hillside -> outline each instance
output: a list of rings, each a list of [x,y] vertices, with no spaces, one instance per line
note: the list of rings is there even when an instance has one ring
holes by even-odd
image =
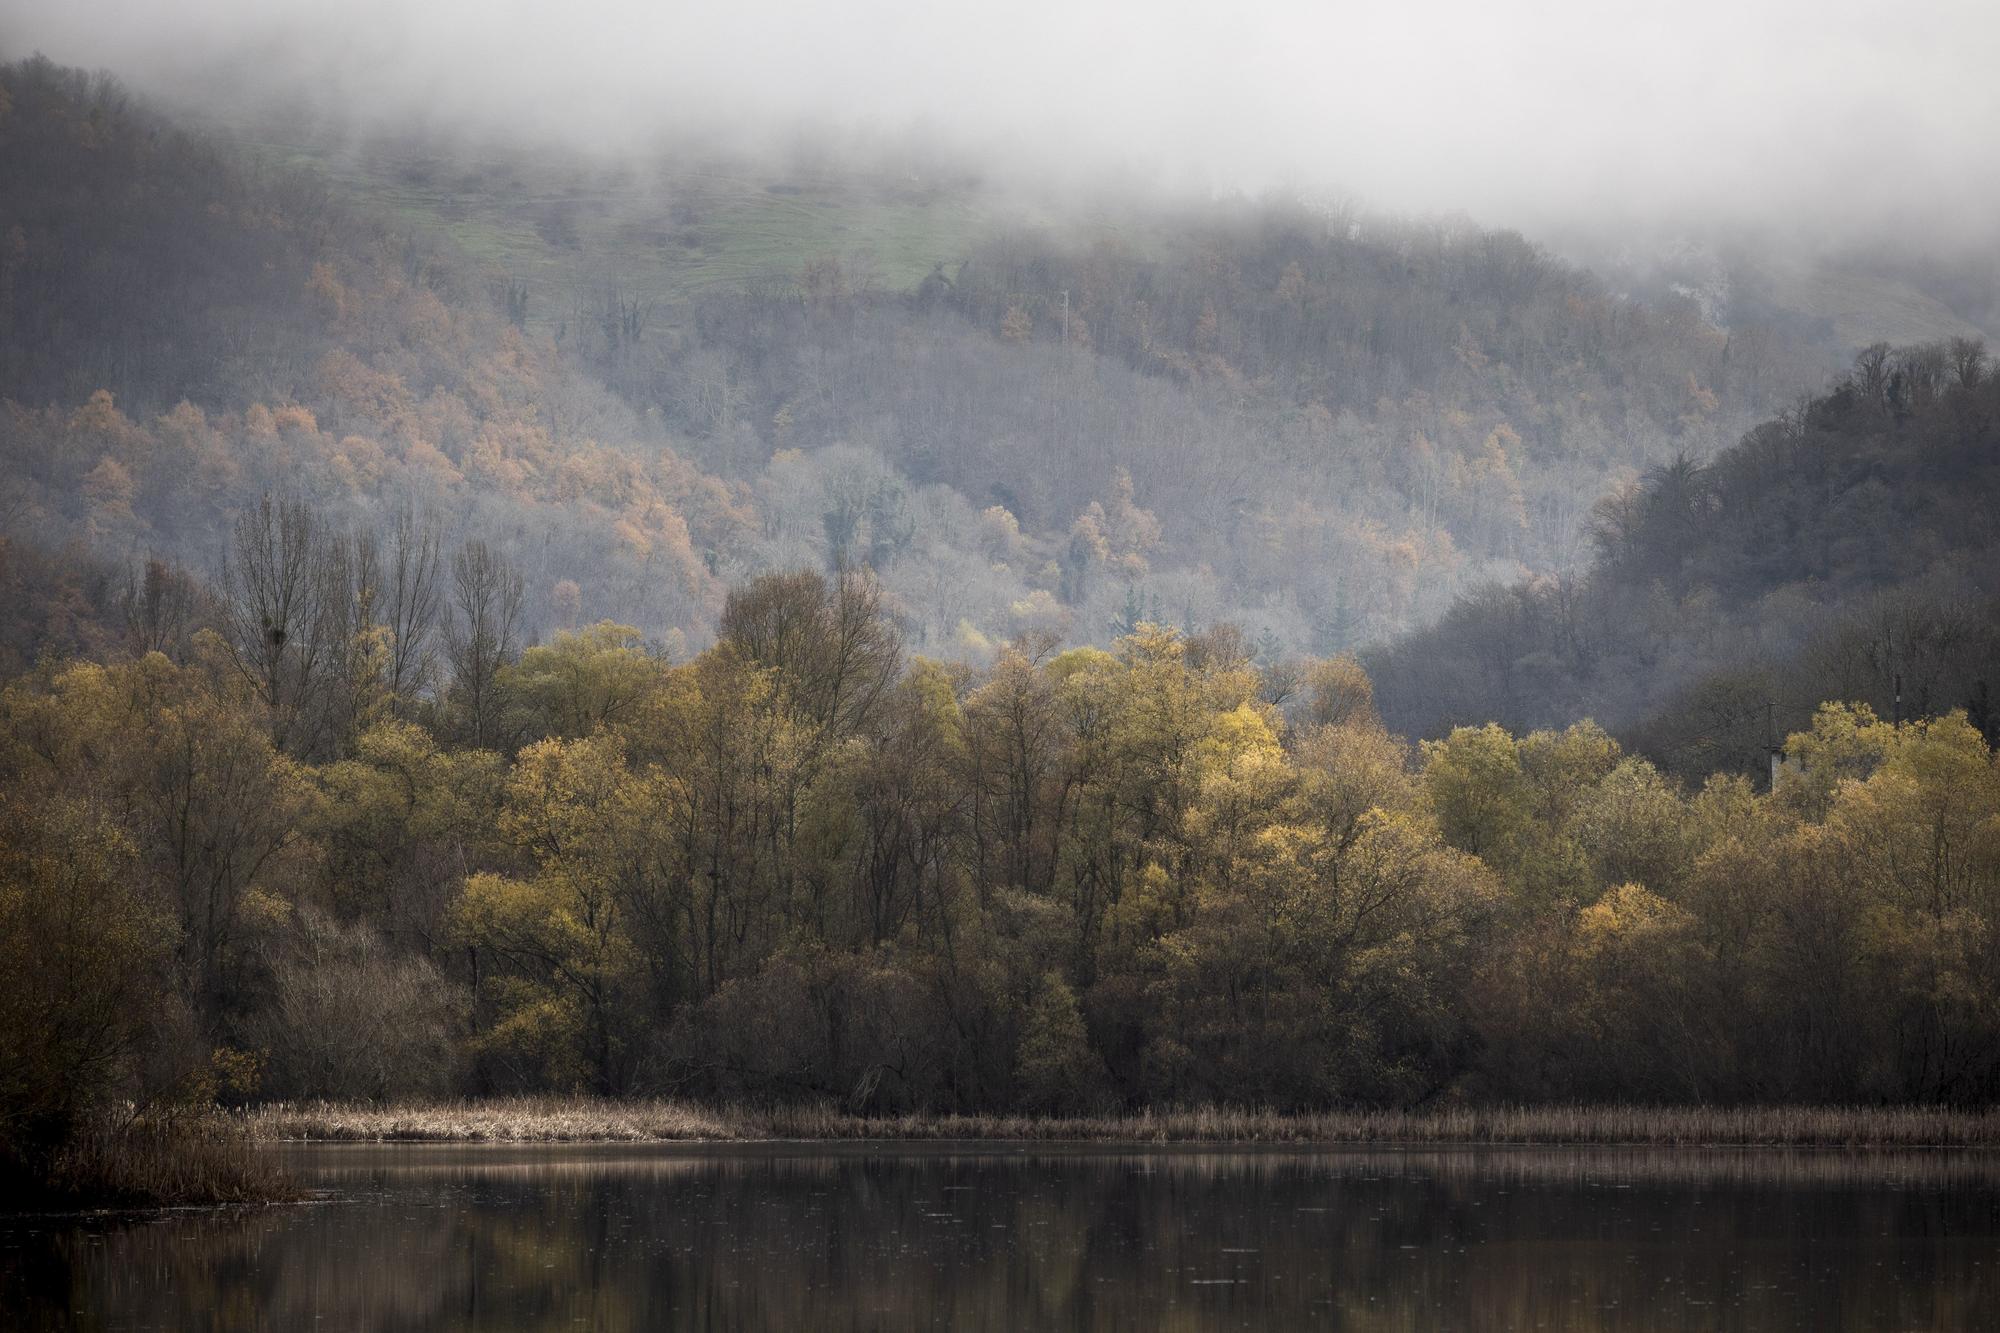
[[[1870,703],[1881,716],[1922,717],[1965,706],[1991,738],[1996,723],[1990,692],[2000,678],[2000,382],[1980,342],[1961,341],[1864,351],[1851,373],[1829,391],[1755,430],[1706,464],[1680,459],[1602,502],[1595,514],[1596,561],[1586,577],[1491,586],[1463,598],[1440,623],[1371,654],[1387,719],[1415,734],[1438,734],[1452,725],[1495,718],[1515,727],[1557,725],[1586,715],[1627,732],[1663,766],[1689,775],[1725,766],[1755,772],[1769,741],[1803,725],[1823,698]]]
[[[609,284],[654,310],[662,326],[685,322],[685,303],[703,291],[798,275],[817,256],[867,252],[873,265],[870,282],[890,291],[912,291],[938,262],[966,255],[980,235],[1025,209],[1004,210],[964,177],[925,178],[878,164],[846,171],[829,162],[706,159],[686,150],[637,160],[410,133],[354,135],[326,126],[238,115],[215,118],[212,133],[251,161],[317,174],[343,197],[415,234],[436,236],[477,265],[527,289],[526,327],[553,339],[580,299]]]
[[[1753,345],[1775,336],[1796,356],[1824,367],[1828,381],[1838,376],[1861,350],[1880,342],[1896,346],[2000,335],[2000,267],[1987,247],[1953,243],[1925,246],[1915,240],[1806,240],[1778,229],[1717,229],[1635,237],[1570,231],[1551,239],[1552,249],[1597,272],[1615,289],[1647,301],[1675,294],[1693,301],[1710,322]]]
[[[50,549],[74,542],[117,567],[159,554],[213,577],[228,527],[264,493],[303,494],[344,523],[380,525],[404,506],[436,512],[458,540],[484,539],[522,572],[527,633],[611,617],[678,651],[708,642],[725,586],[769,569],[869,567],[921,652],[979,661],[1026,632],[1104,643],[1145,618],[1188,628],[1237,623],[1264,658],[1333,652],[1429,622],[1480,579],[1576,570],[1587,556],[1587,512],[1604,491],[1665,458],[1708,456],[1814,373],[1779,332],[1721,334],[1688,301],[1632,302],[1513,235],[1265,201],[1129,202],[1070,217],[954,177],[824,161],[760,167],[572,160],[524,149],[267,134],[250,142],[184,129],[105,81],[32,60],[1,71],[0,170],[23,185],[0,199],[0,234],[11,238],[0,332],[10,535]]]
[[[37,57],[0,69],[0,956],[0,1192],[36,1203],[241,1201],[272,1193],[231,1139],[259,1101],[405,1103],[557,1094],[758,1108],[750,1118],[844,1127],[891,1117],[1122,1117],[1175,1106],[1212,1127],[1341,1108],[1991,1106],[2000,1092],[2000,373],[1979,337],[1997,269],[1876,254],[1777,285],[1724,266],[1721,286],[1593,273],[1512,232],[1302,200],[1103,189],[1084,201],[867,145],[762,154],[538,149],[525,138],[450,139],[384,105],[339,125],[208,123]],[[1844,346],[1894,312],[1943,339]]]

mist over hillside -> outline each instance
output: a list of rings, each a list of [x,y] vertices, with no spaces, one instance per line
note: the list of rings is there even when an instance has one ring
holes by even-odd
[[[1828,393],[1805,400],[1707,462],[1679,459],[1600,503],[1594,514],[1595,561],[1586,576],[1487,587],[1460,600],[1441,622],[1368,654],[1386,719],[1400,730],[1425,736],[1492,720],[1523,731],[1589,716],[1625,735],[1665,769],[1692,780],[1721,769],[1757,774],[1777,740],[1804,725],[1827,698],[1867,704],[1889,718],[1917,719],[1963,709],[1989,741],[2000,734],[1992,692],[2000,677],[2000,530],[1993,498],[2000,487],[2000,384],[1978,339],[1895,349],[1877,344]]]
[[[1902,234],[1974,248],[1989,238],[1993,180],[1973,169],[2000,102],[1989,75],[1997,21],[1980,0],[1916,0],[1891,20],[1860,0],[1696,0],[1667,12],[1574,3],[1517,7],[1439,0],[1408,13],[1366,5],[1257,0],[1222,12],[1112,0],[940,6],[881,0],[832,7],[773,0],[716,8],[582,0],[557,16],[527,0],[408,5],[389,0],[199,0],[165,9],[118,0],[0,4],[0,44],[76,66],[113,69],[144,90],[206,104],[271,96],[361,130],[445,129],[578,150],[641,152],[662,141],[781,151],[801,139],[900,141],[971,162],[983,175],[1085,183],[1104,179],[1253,194],[1278,185],[1347,193],[1404,216],[1458,213],[1535,235],[1586,222],[1613,236],[1723,225],[1774,225],[1802,241]]]
[[[182,127],[113,84],[31,61],[9,71],[7,234],[14,235],[5,377],[17,529],[46,546],[79,539],[113,564],[166,556],[212,578],[229,524],[264,492],[301,493],[364,526],[403,506],[435,511],[523,567],[529,634],[611,618],[682,650],[707,643],[724,586],[766,569],[869,567],[921,652],[977,661],[1027,631],[1106,643],[1142,620],[1241,627],[1265,657],[1336,652],[1431,620],[1478,579],[1576,570],[1597,497],[1666,458],[1709,455],[1821,372],[1824,346],[1747,317],[1725,334],[1682,295],[1627,300],[1512,233],[1398,219],[1294,199],[1145,201],[1008,199],[976,181],[840,160],[624,163],[404,137],[256,139]]]
[[[508,124],[446,72],[423,115],[404,75],[374,74],[379,100],[329,97],[362,75],[338,53],[319,83],[274,78],[299,52],[275,45],[262,73],[205,95],[179,70],[138,62],[162,102],[39,60],[12,67],[3,152],[11,179],[5,361],[10,531],[45,550],[78,545],[112,573],[159,557],[215,581],[232,524],[264,494],[301,495],[361,531],[422,511],[463,541],[485,541],[522,571],[525,637],[612,619],[677,654],[709,643],[725,588],[764,571],[869,569],[916,652],[979,664],[1023,634],[1107,645],[1145,620],[1198,631],[1233,624],[1268,664],[1390,644],[1498,584],[1583,581],[1596,553],[1594,507],[1665,466],[1713,459],[1754,425],[1830,385],[1863,346],[1977,340],[2000,308],[1994,265],[1945,239],[1662,212],[1619,233],[1607,214],[1571,213],[1551,229],[1553,252],[1514,232],[1381,212],[1337,191],[1188,189],[1153,175],[1022,171],[1018,154],[977,158],[954,119],[926,131],[836,118],[783,131],[768,107],[725,134],[698,117],[597,141],[540,105]],[[1539,720],[1631,711],[1573,684],[1532,713]],[[1423,733],[1447,715],[1437,694],[1405,720]]]
[[[1997,103],[1992,7],[1937,0],[1888,21],[1859,5],[1527,6],[1000,6],[431,3],[0,4],[0,952],[0,1183],[61,1204],[264,1198],[226,1108],[272,1099],[626,1096],[807,1109],[827,1126],[933,1114],[1070,1115],[1174,1106],[1467,1108],[1507,1103],[1991,1107],[2000,1084],[2000,418],[2000,183],[1982,171]]]

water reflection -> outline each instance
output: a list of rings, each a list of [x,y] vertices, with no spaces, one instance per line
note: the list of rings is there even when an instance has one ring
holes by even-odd
[[[293,1151],[301,1171],[330,1194],[322,1203],[234,1216],[186,1215],[129,1227],[14,1226],[0,1235],[8,1323],[31,1328],[658,1328],[1264,1328],[1320,1324],[1352,1329],[1978,1328],[2000,1300],[2000,1156],[1975,1153],[1801,1153],[1481,1150],[1404,1152],[986,1149],[957,1144],[919,1150],[343,1147]]]

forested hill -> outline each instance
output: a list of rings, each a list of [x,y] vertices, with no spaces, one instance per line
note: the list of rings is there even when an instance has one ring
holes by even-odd
[[[483,540],[522,575],[526,633],[614,618],[671,647],[709,642],[726,588],[769,569],[870,568],[902,630],[922,653],[979,662],[1024,633],[1106,643],[1145,618],[1195,631],[1233,621],[1267,660],[1380,640],[1432,619],[1479,579],[1571,569],[1583,561],[1588,506],[1619,481],[1678,453],[1707,457],[1813,372],[1809,354],[1773,327],[1711,328],[1690,301],[1629,302],[1513,235],[1268,202],[1098,209],[1087,223],[1027,222],[961,183],[764,169],[730,181],[690,168],[458,158],[447,145],[412,167],[387,147],[345,159],[218,140],[179,128],[108,81],[32,60],[0,68],[0,437],[6,536],[51,551],[71,545],[118,570],[157,554],[212,577],[230,523],[271,491],[309,499],[339,525],[386,529],[400,507],[434,513],[456,541]]]
[[[1990,693],[2000,682],[2000,383],[1979,341],[1963,339],[1898,349],[1869,347],[1835,388],[1760,426],[1707,464],[1679,459],[1601,502],[1595,514],[1596,563],[1587,578],[1491,586],[1463,599],[1441,623],[1376,653],[1372,660],[1390,723],[1422,735],[1493,717],[1515,726],[1549,725],[1588,715],[1627,731],[1657,762],[1685,773],[1760,765],[1772,724],[1782,737],[1827,697],[1869,703],[1882,715],[1909,718],[1965,707],[1991,738],[1996,724]]]
[[[0,530],[16,543],[68,549],[122,570],[157,555],[211,579],[232,521],[268,493],[310,499],[340,525],[373,526],[403,509],[432,515],[461,541],[488,539],[524,572],[540,627],[557,623],[558,588],[567,577],[591,615],[618,613],[658,634],[712,622],[723,587],[700,553],[727,545],[746,525],[743,495],[684,461],[653,428],[553,346],[514,327],[486,275],[436,239],[411,234],[348,202],[311,171],[254,167],[204,136],[183,132],[110,81],[34,60],[0,68],[0,416]],[[33,617],[61,642],[75,618],[59,605]],[[6,645],[32,661],[35,643]]]
[[[1842,385],[1726,449],[1790,372],[1784,340],[1619,298],[1512,237],[1274,206],[1211,205],[1104,230],[967,226],[901,287],[853,251],[764,245],[768,274],[675,286],[759,211],[676,185],[577,187],[555,211],[523,160],[524,235],[491,182],[426,188],[510,244],[487,247],[362,188],[183,134],[106,82],[33,61],[0,68],[0,947],[0,1180],[58,1181],[101,1124],[236,1099],[399,1098],[563,1091],[906,1111],[1053,1112],[1225,1103],[1282,1109],[1487,1102],[1992,1102],[2000,1092],[2000,781],[1977,681],[1991,655],[1999,383],[1976,344],[1869,351]],[[1770,719],[1805,761],[1768,792],[1727,772],[1680,783]],[[1854,708],[1900,676],[1917,727]],[[1632,734],[1670,773],[1591,722],[1527,732],[1587,712]],[[772,195],[792,221],[846,187]],[[1341,645],[1393,640],[1370,677]],[[1394,639],[1496,573],[1437,628]],[[872,194],[880,235],[902,198]]]

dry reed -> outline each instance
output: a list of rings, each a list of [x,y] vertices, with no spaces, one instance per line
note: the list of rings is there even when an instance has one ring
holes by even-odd
[[[206,1113],[107,1119],[85,1126],[46,1159],[44,1167],[19,1184],[16,1203],[32,1207],[146,1208],[287,1202],[301,1195],[281,1165],[259,1150],[239,1118]]]
[[[1028,1142],[1333,1144],[1649,1145],[1689,1147],[2000,1147],[2000,1108],[1972,1110],[1926,1107],[1630,1107],[1540,1106],[1296,1113],[1211,1107],[1172,1108],[1133,1114],[1053,1118],[995,1115],[919,1114],[860,1117],[830,1106],[767,1107],[709,1106],[674,1100],[598,1100],[544,1096],[383,1106],[333,1103],[278,1103],[245,1113],[241,1121],[257,1140],[278,1141],[563,1143],[569,1142],[994,1140]]]

